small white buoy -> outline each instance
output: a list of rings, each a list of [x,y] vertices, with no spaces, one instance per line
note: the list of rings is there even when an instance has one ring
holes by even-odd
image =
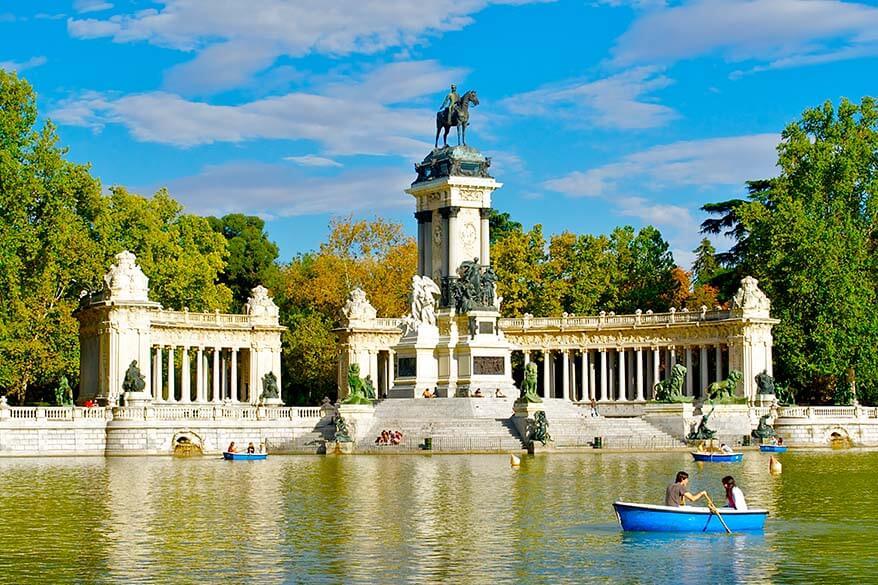
[[[771,474],[782,474],[782,465],[780,461],[779,461],[772,455],[769,462],[769,470]]]
[[[510,459],[510,463],[512,467],[519,467],[520,465],[520,458],[513,454],[511,454]]]

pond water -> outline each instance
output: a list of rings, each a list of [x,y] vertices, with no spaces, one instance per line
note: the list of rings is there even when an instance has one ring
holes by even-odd
[[[275,456],[264,462],[225,462],[216,458],[0,459],[0,543],[0,583],[488,583],[505,582],[524,583],[723,583],[862,582],[878,578],[878,489],[878,451],[800,451],[780,455],[785,470],[778,477],[768,474],[768,456],[750,451],[739,464],[695,464],[687,453],[585,453],[525,456],[519,469],[510,468],[508,455]],[[666,485],[680,469],[690,472],[692,492],[707,488],[718,503],[722,498],[721,476],[734,474],[752,507],[767,507],[771,512],[764,535],[660,535],[621,533],[610,504],[616,499],[661,503]]]

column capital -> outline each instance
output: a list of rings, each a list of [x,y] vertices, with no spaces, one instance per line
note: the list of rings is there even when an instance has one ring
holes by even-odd
[[[489,219],[494,210],[490,207],[486,207],[484,208],[480,208],[479,211],[481,219]]]
[[[418,211],[414,213],[415,218],[416,218],[419,224],[428,223],[432,221],[432,210],[424,210],[422,211]]]
[[[438,211],[443,218],[456,218],[461,208],[458,206],[449,206],[438,209]]]

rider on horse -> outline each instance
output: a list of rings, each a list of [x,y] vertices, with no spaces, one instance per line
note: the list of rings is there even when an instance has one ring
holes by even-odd
[[[447,105],[447,124],[450,126],[452,122],[452,116],[455,109],[460,98],[457,92],[455,84],[451,84],[449,94],[445,97],[443,102],[439,109],[440,113]]]

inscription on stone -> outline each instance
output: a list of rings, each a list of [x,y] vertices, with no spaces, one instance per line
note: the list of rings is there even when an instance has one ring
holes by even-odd
[[[416,377],[416,358],[412,357],[401,358],[398,358],[398,361],[396,377]]]
[[[505,375],[505,359],[501,356],[481,356],[473,358],[474,374],[477,375]]]
[[[482,334],[492,335],[494,333],[493,322],[488,321],[488,322],[484,321],[479,323],[479,333]]]

